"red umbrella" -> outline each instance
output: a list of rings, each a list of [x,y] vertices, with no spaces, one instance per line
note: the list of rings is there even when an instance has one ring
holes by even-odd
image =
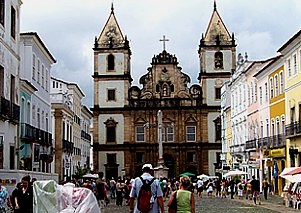
[[[301,174],[301,167],[299,167],[295,169],[286,173],[285,175],[292,175]]]

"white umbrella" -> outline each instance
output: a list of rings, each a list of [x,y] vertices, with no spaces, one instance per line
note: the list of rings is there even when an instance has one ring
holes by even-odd
[[[226,177],[231,176],[246,175],[247,173],[243,171],[239,170],[234,170],[230,171],[227,173],[223,175]]]
[[[295,169],[299,167],[290,167],[288,168],[284,168],[284,170],[278,175],[281,177],[285,176],[285,174],[289,172],[294,170]]]
[[[295,175],[282,175],[281,177],[293,183],[297,182],[301,182],[301,174],[297,174]]]
[[[205,174],[200,174],[202,175],[198,175],[197,178],[202,179],[209,179],[209,176]]]
[[[93,178],[97,179],[98,177],[98,175],[89,173],[85,175],[83,175],[83,178]]]

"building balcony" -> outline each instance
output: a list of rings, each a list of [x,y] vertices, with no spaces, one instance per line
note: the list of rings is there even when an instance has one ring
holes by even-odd
[[[284,135],[280,134],[269,137],[265,137],[257,139],[254,139],[246,142],[246,149],[261,149],[276,148],[280,148],[284,146],[285,146],[285,139]]]
[[[52,146],[52,134],[45,131],[32,126],[29,124],[25,123],[21,123],[21,139],[28,142],[28,143],[32,143],[34,142],[38,143],[43,146]]]
[[[272,148],[280,148],[285,146],[286,144],[286,140],[284,135],[280,134],[272,136],[270,138],[270,143],[271,141],[270,146]]]
[[[286,127],[286,137],[289,138],[295,137],[297,136],[301,136],[301,121],[296,121],[298,122],[294,122],[287,125],[286,125],[285,129]]]
[[[16,105],[17,104],[12,103],[8,100],[1,96],[0,105],[0,119],[4,120],[4,121],[8,120],[12,123],[14,124],[18,124],[20,120],[20,106]]]
[[[71,142],[64,139],[63,139],[62,143],[63,141],[63,148],[64,152],[66,152],[72,154],[73,154],[74,143]]]
[[[47,163],[51,163],[53,161],[54,149],[53,147],[45,147],[47,148],[40,149],[39,160],[41,160]]]
[[[256,149],[257,148],[256,143],[257,140],[255,139],[247,141],[246,142],[246,149]]]
[[[81,130],[81,138],[85,139],[89,141],[91,141],[91,136],[88,132],[87,134],[84,130]]]
[[[272,142],[271,137],[262,137],[264,138],[259,138],[258,140],[258,144],[259,146],[257,147],[261,148],[266,148],[264,149],[269,148],[270,148],[271,142]]]
[[[0,116],[2,120],[9,120],[11,116],[11,112],[10,101],[1,96],[0,105]]]
[[[18,124],[20,120],[20,106],[17,105],[13,103],[11,105],[11,114],[10,121],[15,124]]]

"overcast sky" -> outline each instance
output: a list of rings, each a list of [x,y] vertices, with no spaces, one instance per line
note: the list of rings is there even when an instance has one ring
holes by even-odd
[[[192,83],[196,83],[199,70],[198,47],[201,36],[206,30],[213,11],[213,0],[114,0],[114,11],[123,35],[127,35],[132,53],[131,62],[131,73],[134,80],[133,85],[139,85],[139,79],[141,75],[146,73],[147,69],[150,65],[153,55],[162,52],[162,43],[158,41],[165,35],[170,40],[166,45],[167,51],[176,55],[183,71],[191,77]],[[23,0],[21,7],[21,32],[33,31],[38,33],[44,43],[52,54],[58,60],[51,70],[51,75],[66,81],[77,83],[86,96],[82,101],[89,107],[93,107],[93,80],[91,76],[93,72],[93,46],[95,36],[99,36],[110,14],[112,0]],[[301,0],[216,0],[218,11],[230,33],[234,32],[237,45],[237,54],[247,52],[250,60],[262,60],[276,55],[279,48],[291,37],[301,29]]]

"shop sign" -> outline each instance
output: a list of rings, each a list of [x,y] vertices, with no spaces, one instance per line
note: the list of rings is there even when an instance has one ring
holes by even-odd
[[[285,148],[277,148],[279,149],[274,149],[270,150],[270,156],[275,157],[284,157],[285,155]]]
[[[260,166],[260,160],[258,159],[254,159],[250,158],[248,162],[249,168],[259,168]]]

